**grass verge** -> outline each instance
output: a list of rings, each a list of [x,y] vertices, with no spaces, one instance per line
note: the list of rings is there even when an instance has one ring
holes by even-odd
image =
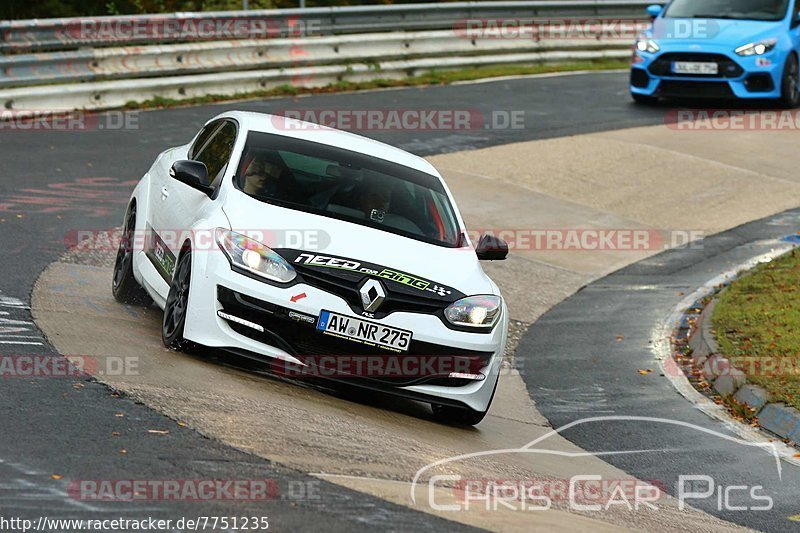
[[[387,88],[445,85],[461,81],[467,81],[506,76],[520,76],[525,75],[593,70],[597,71],[629,68],[629,62],[617,60],[598,60],[565,64],[505,65],[478,67],[443,71],[434,71],[417,76],[400,79],[377,79],[361,82],[353,82],[343,81],[322,87],[306,88],[286,84],[267,90],[231,95],[222,95],[216,94],[184,99],[176,99],[157,97],[139,102],[130,101],[123,107],[127,110],[148,109],[158,109],[174,107],[208,104],[242,100],[292,96],[306,94],[346,92]]]
[[[735,281],[721,294],[713,312],[712,321],[721,352],[731,360],[732,364],[747,374],[748,382],[761,386],[770,392],[773,401],[783,402],[800,409],[800,252],[794,251],[771,262],[759,266],[750,273]]]

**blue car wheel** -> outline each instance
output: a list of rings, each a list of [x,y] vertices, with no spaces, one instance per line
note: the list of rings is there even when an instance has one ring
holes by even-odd
[[[797,56],[793,53],[788,56],[785,64],[782,81],[782,88],[780,101],[783,106],[791,109],[800,107],[800,82],[798,79],[800,72]]]

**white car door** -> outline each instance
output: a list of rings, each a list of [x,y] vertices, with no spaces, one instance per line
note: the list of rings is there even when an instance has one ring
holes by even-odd
[[[145,231],[146,235],[146,244],[145,253],[163,279],[169,284],[174,266],[170,261],[171,253],[165,243],[165,239],[169,240],[167,233],[170,229],[166,214],[168,195],[173,181],[169,174],[170,168],[176,160],[187,158],[184,148],[172,148],[161,155],[150,170],[149,208],[147,214]],[[212,133],[219,127],[219,121],[206,125],[198,134],[188,150],[189,157],[207,142]]]
[[[184,242],[198,219],[202,217],[203,211],[211,206],[218,191],[232,154],[237,135],[238,128],[233,121],[224,119],[212,124],[210,135],[198,137],[198,141],[188,155],[190,159],[204,163],[208,171],[209,181],[215,192],[210,195],[168,176],[162,190],[159,212],[156,223],[161,230],[161,242],[156,242],[154,253],[159,262],[163,267],[163,272],[171,280],[176,259]]]

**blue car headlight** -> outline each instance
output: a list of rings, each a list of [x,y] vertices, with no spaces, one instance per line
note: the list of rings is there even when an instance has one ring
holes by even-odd
[[[658,43],[654,40],[649,38],[639,38],[636,43],[636,49],[641,52],[655,53],[659,51],[660,47]]]
[[[448,322],[456,326],[467,327],[479,329],[488,329],[493,327],[499,318],[502,304],[502,300],[499,296],[491,295],[481,295],[463,298],[451,304],[445,309],[444,314]]]
[[[754,42],[741,46],[735,49],[735,53],[738,55],[743,56],[764,55],[774,49],[777,44],[777,39],[768,39],[762,41]]]
[[[217,227],[215,234],[217,244],[226,256],[232,265],[269,280],[281,283],[288,283],[294,280],[297,275],[296,271],[285,259],[263,244],[244,235]]]

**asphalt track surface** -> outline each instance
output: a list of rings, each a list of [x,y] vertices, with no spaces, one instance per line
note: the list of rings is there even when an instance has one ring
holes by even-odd
[[[158,153],[166,147],[185,143],[209,117],[230,108],[269,112],[297,108],[344,109],[403,108],[422,109],[443,108],[478,109],[488,115],[495,111],[525,111],[526,127],[520,130],[449,132],[369,132],[371,136],[424,156],[522,141],[662,123],[664,110],[633,107],[627,94],[625,73],[601,74],[501,81],[483,84],[368,92],[174,109],[140,113],[136,129],[75,132],[0,130],[0,152],[5,177],[0,184],[0,245],[3,266],[0,287],[4,328],[0,344],[1,354],[55,354],[38,334],[26,307],[33,284],[42,270],[64,252],[64,236],[73,229],[106,229],[120,223],[130,190]],[[280,485],[282,497],[273,502],[251,504],[217,502],[202,506],[202,515],[268,515],[276,526],[299,527],[322,523],[330,530],[402,529],[461,526],[322,482],[317,485],[320,497],[289,502],[291,487],[314,481],[307,476],[218,444],[123,397],[117,397],[103,385],[66,379],[4,379],[0,384],[0,408],[3,413],[3,428],[0,432],[0,511],[5,515],[34,517],[52,509],[53,515],[78,517],[153,516],[172,518],[197,515],[199,506],[190,502],[84,503],[69,497],[65,481],[55,478],[67,470],[83,479],[271,479]],[[150,435],[149,429],[169,429],[169,435]],[[535,386],[529,383],[534,398],[541,401]]]
[[[660,371],[653,348],[669,315],[684,298],[711,279],[775,248],[776,241],[795,233],[800,225],[800,210],[792,210],[706,238],[693,247],[673,249],[634,264],[593,283],[547,312],[523,335],[516,355],[537,370],[522,376],[541,413],[557,428],[584,418],[620,416],[650,417],[683,422],[731,436],[735,435],[687,402]],[[640,479],[660,483],[671,494],[676,496],[679,476],[705,475],[714,479],[714,495],[708,498],[687,500],[688,504],[731,522],[766,531],[798,530],[797,523],[787,519],[799,514],[800,468],[783,462],[780,477],[772,454],[689,427],[653,422],[616,420],[585,423],[566,430],[563,435],[587,451],[655,450],[648,453],[603,456],[606,461]],[[775,507],[769,511],[733,510],[764,505],[753,499],[748,491],[759,484],[764,488],[756,493],[772,497]],[[732,490],[719,504],[718,489],[745,485],[747,491]],[[704,482],[690,490],[705,492],[709,486]],[[642,376],[639,370],[655,370]]]

